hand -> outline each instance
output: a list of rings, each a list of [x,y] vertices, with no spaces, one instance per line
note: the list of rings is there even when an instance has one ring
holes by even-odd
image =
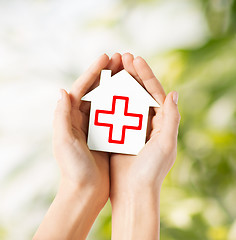
[[[99,191],[99,198],[97,198],[101,203],[102,206],[107,201],[109,193],[109,158],[107,153],[91,151],[88,148],[86,143],[89,113],[89,103],[81,101],[82,96],[97,84],[100,72],[104,68],[108,65],[109,59],[107,55],[102,55],[73,85],[69,95],[65,90],[61,90],[61,98],[58,102],[57,107],[55,111],[53,143],[54,155],[60,167],[62,182],[67,184],[68,186],[95,191],[95,190]]]
[[[157,239],[159,230],[159,200],[161,184],[174,163],[176,156],[178,127],[179,125],[180,117],[177,106],[178,96],[176,92],[171,92],[166,96],[164,91],[160,83],[156,78],[147,63],[140,57],[134,59],[132,55],[127,53],[122,56],[123,67],[147,90],[160,105],[160,108],[150,109],[149,120],[147,134],[147,142],[137,156],[126,155],[122,154],[112,154],[110,161],[111,186],[110,197],[112,205],[113,232],[112,230],[113,239]]]
[[[89,150],[86,143],[89,113],[89,103],[81,101],[82,96],[98,85],[99,76],[102,69],[107,68],[115,72],[119,70],[120,54],[114,54],[110,61],[108,56],[104,54],[75,82],[69,95],[65,90],[61,90],[61,98],[58,102],[54,119],[54,130],[53,141],[54,155],[59,165],[61,173],[61,183],[57,194],[44,219],[36,233],[33,239],[51,239],[49,240],[58,239],[85,239],[95,219],[109,197],[109,157],[108,153],[92,151]]]
[[[128,53],[123,55],[122,59],[124,68],[132,75],[136,78],[138,82],[146,88],[146,89],[160,105],[160,108],[150,109],[148,129],[147,142],[137,156],[118,154],[112,154],[110,162],[111,178],[111,199],[122,192],[129,191],[134,188],[141,187],[158,187],[162,182],[174,163],[176,156],[178,127],[180,118],[178,110],[177,103],[178,97],[176,92],[169,93],[167,97],[160,83],[156,78],[147,64],[141,57],[134,59],[131,54]]]
[[[103,204],[106,202],[109,196],[109,154],[104,152],[92,151],[89,150],[86,142],[88,127],[90,106],[90,102],[81,101],[82,96],[93,89],[98,85],[101,70],[105,68],[110,69],[114,72],[118,71],[120,55],[118,54],[114,54],[110,61],[107,55],[104,54],[74,83],[69,95],[65,90],[61,91],[62,95],[62,99],[58,101],[58,105],[55,112],[54,129],[54,155],[60,167],[62,180],[81,187],[82,186],[91,187],[99,192],[97,199],[101,198]]]

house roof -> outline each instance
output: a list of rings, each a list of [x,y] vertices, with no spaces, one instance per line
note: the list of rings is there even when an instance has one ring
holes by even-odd
[[[100,97],[111,92],[113,92],[116,94],[120,94],[134,97],[137,101],[138,104],[144,104],[148,106],[155,107],[160,107],[160,106],[154,99],[126,70],[123,70],[112,76],[111,75],[111,70],[102,70],[101,75],[100,81],[100,85],[82,97],[82,100],[87,101],[91,101],[96,100]]]

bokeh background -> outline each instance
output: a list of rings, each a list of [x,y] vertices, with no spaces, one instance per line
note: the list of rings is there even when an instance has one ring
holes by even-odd
[[[163,184],[161,196],[161,240],[236,240],[236,20],[236,0],[103,0],[99,1],[93,0],[0,0],[0,240],[20,240],[31,239],[55,195],[59,177],[57,165],[52,155],[51,144],[53,110],[56,104],[59,88],[70,90],[73,81],[101,54],[105,52],[111,56],[115,52],[130,52],[145,57],[167,91],[176,90],[180,93],[179,106],[182,117],[179,135],[178,157],[176,163]],[[111,238],[111,208],[108,202],[93,227],[88,239],[106,240]]]

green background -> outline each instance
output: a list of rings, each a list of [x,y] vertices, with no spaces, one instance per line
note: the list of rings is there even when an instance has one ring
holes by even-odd
[[[209,39],[201,47],[190,49],[177,49],[154,55],[149,59],[150,66],[155,66],[154,72],[158,75],[158,69],[164,68],[165,70],[159,78],[167,92],[175,88],[179,93],[179,107],[181,115],[181,121],[179,133],[178,154],[176,162],[163,184],[161,195],[161,239],[170,240],[200,240],[204,239],[217,240],[236,239],[236,106],[236,1],[208,1],[199,1],[209,29]],[[101,215],[91,239],[110,239],[111,228],[110,204]],[[132,6],[137,4],[137,1],[123,1],[123,5],[128,5],[132,10]],[[153,4],[153,1],[138,1],[144,6]],[[219,9],[214,5],[218,5]]]
[[[204,22],[197,27],[206,29],[207,34],[203,41],[194,45],[158,50],[154,46],[145,57],[167,92],[174,90],[179,91],[179,108],[181,115],[178,146],[178,155],[174,166],[164,181],[161,194],[161,239],[166,240],[236,240],[236,86],[236,0],[190,0],[196,10],[202,14]],[[148,9],[158,9],[164,1],[142,0],[121,0],[112,2],[109,14],[103,16],[97,15],[88,18],[84,28],[87,34],[96,30],[112,31],[117,28],[123,43],[130,43],[129,33],[125,29],[127,16],[138,10],[140,15]],[[55,195],[59,178],[55,177],[50,187],[37,191],[37,194],[30,194],[21,211],[25,214],[15,213],[14,225],[7,220],[0,216],[0,239],[6,240],[11,239],[11,233],[20,221],[27,221],[22,216],[29,216],[27,228],[22,234],[19,228],[19,239],[30,239]],[[22,158],[2,180],[1,187],[6,189],[18,180],[18,176],[23,176],[36,163],[40,162],[43,158],[42,152],[50,152],[51,134],[49,129],[48,134],[40,141],[38,145]],[[111,207],[109,201],[96,220],[88,239],[106,240],[111,238]],[[74,80],[81,72],[82,67],[77,68],[60,69],[64,79],[58,81],[69,87]],[[45,1],[21,1],[27,4],[42,4],[39,6],[48,6],[52,1]],[[136,49],[135,54],[145,53],[145,49]],[[67,1],[67,3],[79,8],[79,3]],[[113,49],[108,49],[108,53],[113,53],[117,50],[115,44]],[[151,26],[146,26],[155,32],[155,21]],[[73,59],[66,64],[77,66]],[[176,0],[168,0],[169,4],[176,4]],[[8,26],[9,34],[16,38],[14,34]],[[36,209],[41,213],[34,219]],[[5,81],[4,76],[1,75],[1,84]],[[130,50],[119,47],[118,50]],[[101,53],[107,49],[98,49]],[[24,51],[16,48],[16,52]],[[6,0],[0,3],[8,4]],[[190,19],[185,18],[185,24]],[[13,6],[17,1],[12,1]]]

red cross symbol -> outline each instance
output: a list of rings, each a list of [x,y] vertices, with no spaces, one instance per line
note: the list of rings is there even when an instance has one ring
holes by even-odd
[[[109,127],[109,134],[108,141],[109,143],[124,144],[125,139],[126,129],[139,130],[143,129],[142,128],[142,124],[143,116],[142,114],[128,113],[128,108],[129,98],[124,96],[113,96],[112,104],[112,108],[111,111],[107,110],[96,110],[95,113],[95,118],[94,125],[100,126]],[[100,117],[100,122],[99,120]],[[135,122],[136,124],[133,123]]]

